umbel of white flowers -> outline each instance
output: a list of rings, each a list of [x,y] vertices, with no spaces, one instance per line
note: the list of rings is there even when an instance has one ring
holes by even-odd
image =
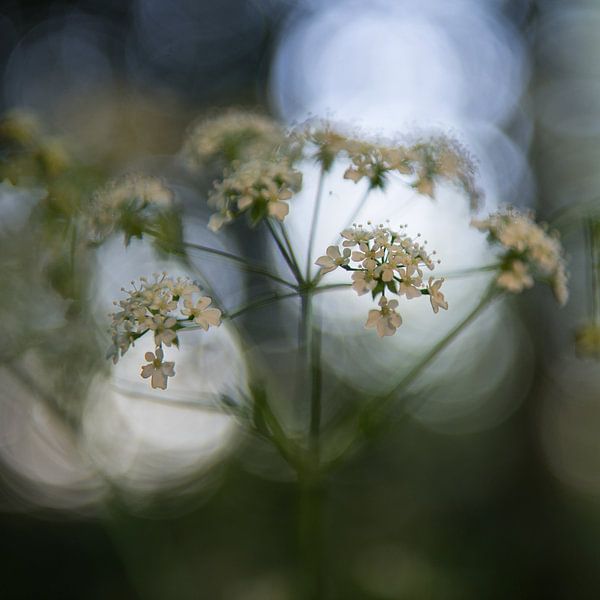
[[[107,354],[116,363],[138,339],[147,333],[153,335],[156,348],[155,354],[146,353],[145,358],[150,364],[142,367],[142,377],[146,378],[151,377],[151,387],[167,389],[167,378],[174,375],[174,362],[164,362],[163,346],[178,346],[177,332],[192,322],[204,330],[220,325],[222,312],[218,309],[210,306],[212,302],[210,297],[201,295],[201,289],[188,279],[178,278],[174,280],[164,274],[155,274],[152,282],[142,276],[139,287],[132,281],[133,289],[124,291],[127,295],[126,299],[113,303],[121,309],[111,314],[112,320],[111,334],[113,343]]]
[[[435,279],[430,276],[426,285],[424,281],[423,269],[434,270],[434,261],[423,246],[404,233],[402,225],[397,231],[382,225],[375,227],[364,227],[360,225],[344,230],[341,234],[344,239],[342,253],[338,246],[331,246],[327,248],[326,254],[316,259],[315,264],[321,267],[321,276],[338,268],[352,272],[352,287],[359,296],[370,292],[374,300],[379,296],[379,309],[370,310],[366,324],[366,328],[375,328],[380,337],[393,335],[402,323],[401,317],[396,310],[399,304],[397,299],[389,299],[388,296],[404,297],[408,300],[425,296],[429,296],[433,312],[437,313],[440,308],[447,310],[448,305],[440,289],[444,279]]]
[[[535,277],[550,285],[559,304],[564,305],[568,299],[567,276],[563,249],[557,233],[548,231],[546,226],[535,223],[532,214],[524,214],[510,207],[491,215],[485,220],[473,220],[472,225],[481,231],[487,232],[491,243],[501,246],[505,251],[501,258],[500,271],[496,280],[498,287],[515,294],[533,286]]]

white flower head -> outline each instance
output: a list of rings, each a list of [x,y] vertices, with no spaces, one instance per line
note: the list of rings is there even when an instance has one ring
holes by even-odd
[[[510,208],[491,215],[486,220],[472,220],[472,226],[487,233],[490,241],[501,245],[505,251],[502,263],[502,269],[497,278],[498,286],[510,292],[517,293],[532,286],[536,277],[549,282],[559,303],[564,304],[568,299],[567,276],[564,253],[557,234],[549,233],[545,226],[536,223],[531,214],[521,213],[514,209]]]
[[[183,148],[183,155],[189,167],[194,169],[203,168],[210,164],[222,167],[237,160],[247,160],[258,157],[269,158],[285,141],[284,130],[276,121],[264,115],[246,111],[231,110],[224,113],[203,119],[194,124],[190,129]]]
[[[232,170],[227,172],[223,180],[214,184],[214,189],[209,195],[209,204],[219,211],[210,217],[209,228],[216,231],[242,213],[248,213],[252,225],[269,216],[282,222],[289,213],[288,202],[301,187],[303,175],[293,167],[288,159],[283,158],[276,160],[251,160],[244,163],[234,163]]]

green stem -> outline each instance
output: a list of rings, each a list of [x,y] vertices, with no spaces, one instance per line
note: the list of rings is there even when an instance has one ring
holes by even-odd
[[[258,274],[266,277],[288,287],[295,289],[296,285],[288,281],[273,274],[265,268],[259,265],[255,265],[249,262],[245,259],[241,257],[228,252],[189,242],[184,242],[184,246],[203,252],[227,259],[241,265],[244,270],[248,272]]]
[[[436,356],[448,346],[484,309],[490,305],[492,300],[498,295],[496,284],[493,282],[488,289],[479,302],[468,315],[461,320],[446,336],[436,343],[398,383],[379,401],[384,405],[393,400],[398,392],[404,389],[414,381]]]
[[[593,218],[588,216],[587,219],[587,228],[588,248],[590,260],[591,284],[591,294],[592,298],[591,305],[592,321],[595,323],[600,323],[600,268],[600,263],[599,256],[600,252],[598,236],[598,228]]]
[[[271,221],[268,218],[264,220],[269,232],[276,244],[281,254],[292,273],[298,282],[299,283],[303,282],[302,276],[294,263],[291,258],[272,225]]]
[[[304,579],[304,597],[310,600],[321,600],[324,596],[324,566],[323,511],[324,489],[320,480],[309,476],[298,479],[300,496],[299,501],[299,530],[300,546],[304,567],[303,571]]]
[[[299,262],[296,257],[290,240],[288,236],[287,231],[283,222],[279,222],[279,227],[290,257],[295,269],[298,284],[304,283],[304,280],[302,276],[300,267]]]
[[[494,281],[490,286],[477,305],[445,336],[432,347],[413,367],[410,371],[383,396],[379,396],[370,401],[359,413],[359,422],[368,424],[370,430],[379,427],[384,423],[388,409],[399,393],[409,386],[438,355],[451,344],[466,327],[474,321],[481,312],[492,303],[499,294]],[[358,438],[354,433],[346,447],[337,457],[327,462],[327,471],[331,469],[342,462],[345,457],[350,453]]]
[[[314,208],[311,222],[307,253],[306,276],[306,280],[310,281],[312,262],[312,251],[316,234],[317,224],[322,198],[323,187],[326,173],[324,168],[321,168],[317,188]]]
[[[476,267],[463,269],[440,274],[437,275],[438,278],[451,279],[466,277],[477,274],[487,272],[499,270],[500,264],[492,264],[481,267]]]

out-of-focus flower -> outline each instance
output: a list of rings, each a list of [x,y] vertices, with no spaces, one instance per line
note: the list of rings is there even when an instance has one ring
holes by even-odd
[[[288,201],[302,186],[302,174],[293,168],[288,159],[270,160],[272,161],[254,160],[244,163],[235,163],[232,171],[228,172],[223,180],[215,183],[214,189],[209,196],[209,204],[219,210],[209,220],[209,228],[216,231],[242,213],[248,213],[252,226],[270,216],[283,221],[289,211]]]
[[[136,174],[132,174],[113,180],[93,195],[90,210],[90,223],[93,240],[97,242],[101,242],[114,232],[119,230],[124,232],[126,244],[134,237],[142,238],[143,234],[155,230],[161,216],[173,208],[174,196],[172,191],[159,178]]]
[[[320,165],[324,172],[329,172],[338,155],[346,150],[348,145],[348,137],[340,131],[329,122],[318,120],[319,121],[311,120],[293,132],[293,135],[300,138],[302,145],[307,142],[310,146],[314,148],[313,157]]]
[[[500,244],[505,251],[501,258],[501,269],[496,281],[498,286],[511,292],[517,293],[533,285],[534,278],[540,279],[550,284],[559,304],[564,305],[568,299],[567,276],[563,249],[556,232],[547,232],[546,226],[535,223],[531,214],[525,214],[511,208],[493,214],[484,220],[473,220],[472,225],[481,231],[487,232],[490,242]]]
[[[590,357],[600,359],[600,323],[591,322],[582,326],[576,331],[575,336],[576,351],[579,356],[584,357]]]
[[[267,159],[288,142],[282,127],[274,120],[266,116],[250,112],[233,110],[220,115],[202,120],[193,126],[189,132],[183,148],[183,154],[189,166],[195,169],[201,169],[211,165],[223,168],[237,161],[244,161],[257,158]]]
[[[319,257],[315,262],[315,264],[321,267],[321,275],[332,271],[341,266],[345,266],[349,264],[349,261],[351,252],[349,248],[344,248],[341,254],[339,247],[331,245],[327,248],[326,255]]]
[[[163,390],[167,389],[167,378],[175,375],[174,366],[174,362],[163,362],[164,356],[163,350],[159,347],[156,347],[155,353],[149,352],[145,353],[145,360],[150,363],[141,367],[141,374],[142,378],[151,378],[151,386],[154,388],[163,389]]]
[[[496,281],[498,286],[512,293],[518,293],[522,291],[526,288],[530,288],[534,285],[534,281],[526,265],[521,260],[512,260],[501,272],[498,276]]]

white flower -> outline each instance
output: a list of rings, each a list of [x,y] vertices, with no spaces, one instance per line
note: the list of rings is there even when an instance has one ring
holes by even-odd
[[[324,274],[332,271],[341,266],[345,266],[349,264],[349,259],[351,252],[349,248],[344,248],[342,255],[338,246],[332,246],[327,247],[326,255],[319,257],[315,262],[315,264],[321,267],[321,273]]]
[[[200,297],[195,306],[192,300],[188,298],[184,300],[184,307],[181,312],[188,317],[193,317],[195,322],[204,330],[208,330],[210,326],[217,327],[221,324],[221,310],[214,308],[208,308],[212,301],[210,297]]]
[[[186,297],[192,294],[196,293],[200,293],[200,288],[189,279],[185,278],[178,277],[175,281],[168,279],[166,283],[171,292],[173,296],[180,297]]]
[[[405,295],[409,299],[417,298],[421,296],[422,274],[418,268],[413,265],[407,265],[404,269],[400,269],[399,273],[401,280],[398,293],[400,295]]]
[[[512,293],[520,293],[523,289],[533,287],[534,281],[529,272],[527,266],[521,261],[515,260],[510,263],[509,267],[501,272],[497,277],[496,282],[498,286]]]
[[[151,377],[151,386],[154,388],[167,389],[167,378],[175,375],[174,368],[174,362],[163,362],[164,354],[162,348],[157,347],[155,353],[147,352],[144,359],[150,363],[141,367],[141,376],[146,379]]]
[[[172,328],[176,325],[177,321],[174,317],[166,317],[163,315],[158,314],[147,318],[141,325],[144,329],[149,329],[154,331],[155,346],[159,346],[164,343],[167,346],[171,346],[173,342],[177,339],[177,334]]]
[[[355,226],[355,227],[347,229],[341,232],[341,236],[346,240],[341,244],[345,247],[351,247],[365,243],[368,243],[374,236],[373,232],[366,230],[361,226]]]
[[[378,266],[377,259],[384,257],[384,249],[375,244],[371,248],[365,243],[361,243],[359,246],[360,250],[352,252],[351,257],[354,262],[361,262],[363,267],[368,270],[373,270]]]
[[[443,295],[440,291],[441,286],[444,281],[444,279],[435,280],[435,282],[433,277],[429,277],[428,284],[428,288],[430,300],[433,312],[437,314],[440,308],[447,310],[448,308],[448,304]]]
[[[398,305],[398,301],[394,300],[388,301],[384,295],[379,302],[380,310],[370,310],[368,316],[365,328],[376,328],[377,334],[381,337],[393,335],[398,327],[402,324],[402,320],[400,316],[395,310]]]
[[[352,285],[352,289],[360,296],[372,291],[377,285],[378,281],[376,274],[372,271],[367,270],[365,271],[355,271],[352,275],[353,284]]]

